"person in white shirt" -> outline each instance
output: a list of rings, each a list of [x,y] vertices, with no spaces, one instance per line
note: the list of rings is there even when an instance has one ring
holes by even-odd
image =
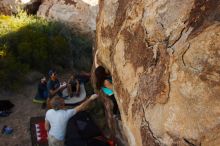
[[[64,146],[64,140],[66,129],[67,124],[68,120],[78,112],[84,110],[87,105],[93,100],[97,98],[98,96],[97,94],[93,94],[92,96],[81,104],[72,109],[64,109],[64,99],[58,96],[54,97],[51,101],[52,109],[50,109],[46,112],[45,121],[45,128],[48,132],[48,142],[49,146]]]

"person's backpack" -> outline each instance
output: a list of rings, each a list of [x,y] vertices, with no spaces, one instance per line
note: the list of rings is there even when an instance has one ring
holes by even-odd
[[[81,146],[109,146],[108,142],[104,139],[105,140],[96,139],[96,137],[103,137],[102,134],[102,133],[98,127],[93,121],[89,115],[85,112],[79,112],[69,120],[66,130],[65,143],[66,146],[74,146],[72,145]]]
[[[81,112],[77,114],[75,118],[77,119],[74,120],[76,127],[77,125],[78,131],[83,139],[86,139],[102,135],[102,134],[99,128],[94,122],[90,116],[85,112]]]
[[[6,117],[10,115],[11,111],[11,110],[14,106],[15,105],[8,100],[0,100],[0,117]]]
[[[103,137],[98,137],[100,138],[94,138],[88,139],[87,144],[87,146],[113,146],[111,145],[110,145],[108,141]]]
[[[15,105],[8,100],[0,100],[0,111],[10,111],[14,106]]]

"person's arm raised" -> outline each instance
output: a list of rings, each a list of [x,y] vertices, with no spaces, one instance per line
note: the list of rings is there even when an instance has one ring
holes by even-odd
[[[89,103],[99,97],[98,96],[97,94],[93,94],[91,97],[79,105],[74,108],[76,111],[76,112],[80,112],[80,111],[84,110]]]
[[[78,80],[76,80],[76,84],[77,82],[76,87],[76,96],[79,96],[80,94],[80,84]]]
[[[96,50],[94,57],[94,63],[96,68],[99,66],[97,58],[98,54],[98,50]]]

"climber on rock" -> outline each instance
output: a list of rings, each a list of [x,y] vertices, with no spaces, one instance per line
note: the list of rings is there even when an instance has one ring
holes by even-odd
[[[117,102],[114,96],[112,80],[112,78],[108,72],[109,71],[106,71],[104,67],[100,66],[98,66],[95,70],[96,84],[96,88],[103,91],[107,96],[108,97],[110,98],[113,103],[113,114],[116,115],[120,115],[120,113],[118,107]]]

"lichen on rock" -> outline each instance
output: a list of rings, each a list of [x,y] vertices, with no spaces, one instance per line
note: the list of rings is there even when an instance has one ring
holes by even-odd
[[[114,86],[114,90],[119,106],[124,127],[124,134],[128,141],[128,145],[144,146],[157,145],[219,145],[220,138],[219,135],[220,99],[218,98],[220,94],[220,74],[219,65],[220,52],[219,45],[220,24],[219,20],[220,12],[220,2],[217,0],[206,1],[192,0],[185,1],[177,0],[172,1],[168,0],[161,0],[157,1],[149,0],[101,0],[99,5],[100,9],[97,20],[97,33],[96,35],[97,57],[101,64],[107,68],[112,74]]]

